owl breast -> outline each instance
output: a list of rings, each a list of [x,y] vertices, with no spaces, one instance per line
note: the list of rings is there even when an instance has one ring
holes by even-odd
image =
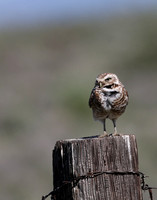
[[[104,88],[94,88],[92,91],[89,101],[89,105],[92,109],[93,111],[93,115],[96,120],[102,120],[107,118],[112,119],[116,119],[124,112],[128,101],[128,97],[127,92],[124,87],[120,86],[121,87],[117,86],[117,88],[108,89]]]

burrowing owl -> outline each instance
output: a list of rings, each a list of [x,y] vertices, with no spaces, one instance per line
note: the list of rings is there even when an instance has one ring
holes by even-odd
[[[103,122],[104,128],[104,134],[99,137],[102,137],[108,135],[106,132],[106,128],[105,123],[107,117],[113,121],[114,129],[114,134],[112,135],[119,135],[117,132],[116,125],[116,121],[119,116],[123,113],[124,113],[126,107],[128,103],[128,94],[125,88],[116,75],[111,73],[103,73],[105,74],[100,74],[96,79],[95,85],[91,93],[89,100],[89,105],[92,109],[94,118]]]

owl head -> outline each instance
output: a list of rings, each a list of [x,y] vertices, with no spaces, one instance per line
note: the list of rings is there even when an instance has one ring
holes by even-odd
[[[99,87],[100,88],[105,87],[109,89],[112,89],[112,86],[119,85],[120,82],[118,78],[115,74],[109,73],[106,73],[98,75],[98,77],[96,79],[95,86]]]

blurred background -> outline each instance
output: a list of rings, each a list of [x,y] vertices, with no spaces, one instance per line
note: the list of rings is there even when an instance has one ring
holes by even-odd
[[[18,0],[6,0],[0,2],[0,101],[0,172],[0,198],[6,200],[28,200],[40,199],[52,189],[52,178],[51,153],[57,140],[102,134],[102,124],[93,120],[91,111],[88,107],[88,99],[97,75],[106,72],[116,73],[129,92],[130,101],[125,113],[119,119],[117,124],[119,133],[136,135],[138,145],[140,170],[150,177],[145,181],[152,186],[157,186],[157,160],[156,156],[157,150],[157,61],[157,1],[133,0],[106,1],[98,0],[76,1],[70,0],[66,1]],[[107,129],[109,133],[113,131],[112,122],[107,120]],[[144,199],[148,199],[147,194]]]

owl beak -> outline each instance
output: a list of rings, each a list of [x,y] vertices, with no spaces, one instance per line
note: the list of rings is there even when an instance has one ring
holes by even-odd
[[[99,83],[100,87],[102,87],[102,83],[101,82]]]

